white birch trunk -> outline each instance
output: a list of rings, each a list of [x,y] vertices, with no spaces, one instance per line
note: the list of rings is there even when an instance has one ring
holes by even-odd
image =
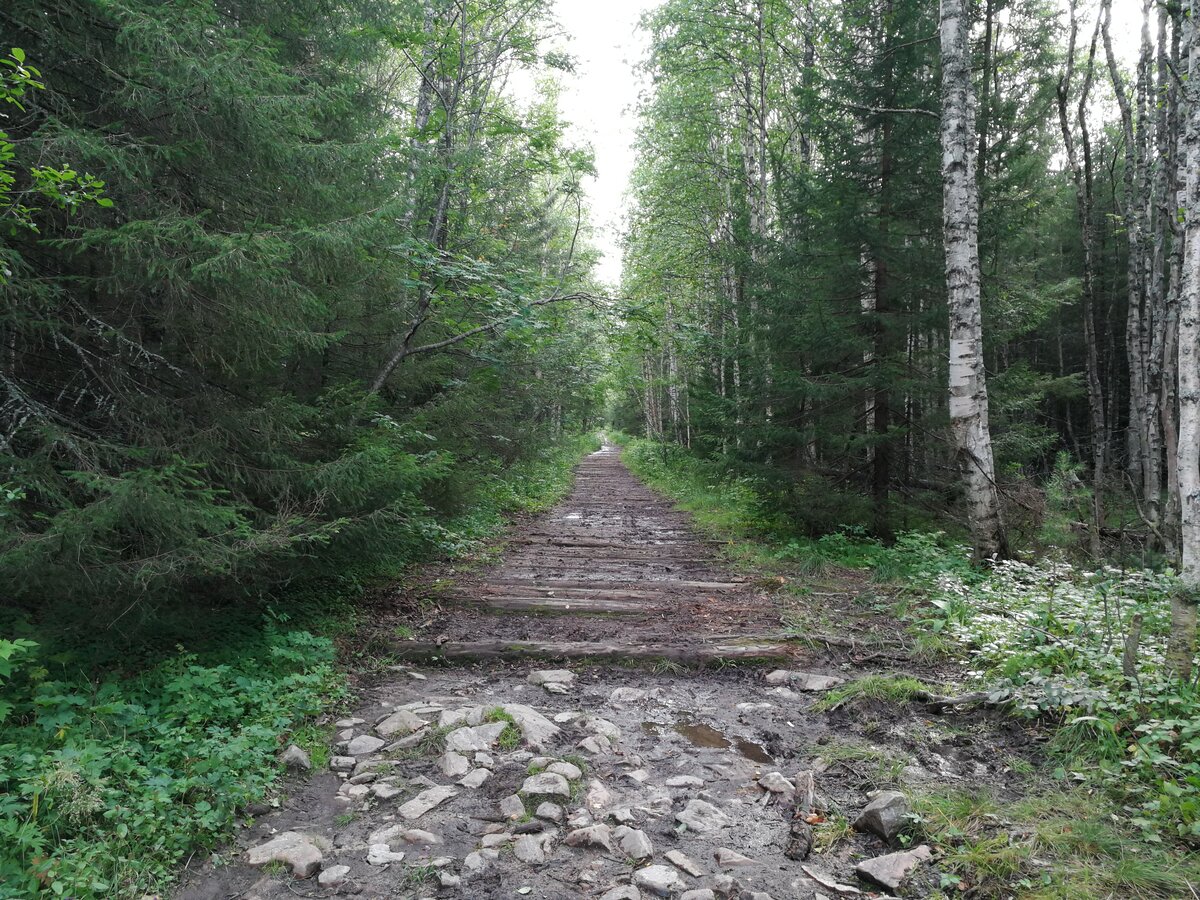
[[[966,489],[968,517],[977,561],[1007,556],[1007,547],[994,475],[994,465],[988,418],[988,400],[983,355],[978,234],[978,197],[975,169],[976,140],[968,38],[969,23],[964,0],[941,0],[942,111],[941,124],[944,214],[943,218],[950,329],[949,408],[952,431]]]

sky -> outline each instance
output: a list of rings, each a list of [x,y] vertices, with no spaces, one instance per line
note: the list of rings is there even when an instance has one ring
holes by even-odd
[[[570,134],[577,143],[590,143],[595,151],[597,176],[584,182],[595,229],[593,242],[603,254],[597,273],[601,280],[615,287],[621,279],[620,239],[629,177],[635,163],[636,105],[643,82],[634,70],[647,51],[647,37],[636,28],[642,13],[657,6],[660,0],[556,0],[556,16],[564,32],[563,47],[576,58],[576,74],[564,78],[559,104],[565,119],[572,124]],[[1136,57],[1141,25],[1141,0],[1113,0],[1112,37],[1116,54],[1129,66]],[[1081,30],[1083,42],[1091,38],[1086,24]],[[1080,7],[1099,6],[1098,0],[1085,1]],[[1101,50],[1100,73],[1105,72]]]

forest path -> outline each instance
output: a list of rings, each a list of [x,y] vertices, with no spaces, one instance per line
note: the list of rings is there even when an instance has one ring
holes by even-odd
[[[353,894],[366,898],[531,898],[807,900],[862,891],[885,898],[893,876],[908,897],[928,895],[938,883],[925,848],[898,850],[876,834],[847,828],[877,789],[949,782],[963,787],[1003,781],[1004,746],[1028,742],[981,723],[938,725],[919,709],[886,701],[822,710],[821,693],[854,674],[878,652],[807,651],[776,638],[740,638],[780,629],[781,596],[731,574],[682,513],[635,480],[608,446],[581,463],[573,493],[549,513],[515,529],[502,557],[472,580],[446,579],[442,589],[418,592],[430,642],[374,638],[423,663],[395,664],[362,679],[353,712],[330,724],[330,756],[286,782],[277,807],[254,810],[226,864],[204,863],[187,875],[178,900],[273,900]],[[761,653],[807,657],[804,672],[745,664],[737,655],[750,646]],[[819,622],[848,634],[873,627],[826,603]],[[888,827],[899,828],[906,801],[884,794]],[[805,822],[806,785],[815,780],[814,833]],[[375,634],[389,635],[394,623],[381,615]]]
[[[499,563],[471,579],[462,575],[434,586],[422,599],[440,607],[440,614],[423,631],[436,635],[435,641],[406,642],[398,647],[402,658],[413,660],[512,659],[538,657],[571,660],[664,660],[692,666],[711,662],[790,657],[796,647],[780,637],[779,615],[770,594],[741,576],[731,574],[712,543],[696,534],[687,515],[636,479],[622,463],[618,449],[608,444],[579,463],[571,494],[554,509],[514,532]]]

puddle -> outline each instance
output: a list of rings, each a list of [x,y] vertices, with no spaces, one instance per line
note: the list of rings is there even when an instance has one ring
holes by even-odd
[[[644,732],[652,736],[657,737],[659,733],[660,724],[649,721],[645,721],[641,723],[641,727]]]
[[[720,731],[702,723],[681,722],[674,725],[674,730],[683,736],[695,747],[723,749],[731,746],[731,742]],[[773,764],[773,760],[761,745],[739,738],[734,745],[740,754],[751,761],[766,764]]]

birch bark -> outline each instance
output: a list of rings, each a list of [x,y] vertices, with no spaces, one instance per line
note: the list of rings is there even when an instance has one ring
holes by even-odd
[[[941,0],[942,110],[941,124],[943,191],[943,219],[950,329],[949,406],[952,431],[966,491],[968,517],[977,561],[1007,556],[1008,551],[994,475],[994,465],[988,418],[988,398],[983,358],[979,255],[978,250],[978,197],[975,168],[976,141],[968,37],[969,23],[964,0]]]

